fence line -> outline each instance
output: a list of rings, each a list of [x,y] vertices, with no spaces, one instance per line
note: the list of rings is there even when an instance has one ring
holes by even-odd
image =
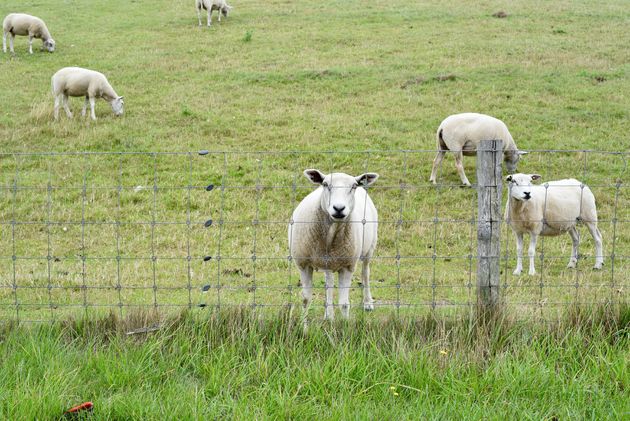
[[[443,162],[437,187],[426,182],[435,150],[200,152],[90,152],[0,153],[0,321],[45,321],[79,313],[92,314],[113,310],[122,314],[135,308],[171,309],[246,305],[258,308],[275,308],[299,303],[299,276],[287,247],[286,231],[293,208],[313,188],[301,174],[305,167],[356,173],[377,171],[382,178],[368,190],[379,212],[379,241],[372,269],[377,311],[393,310],[399,315],[420,310],[444,311],[476,307],[477,286],[482,280],[477,271],[488,260],[495,260],[493,280],[485,284],[491,295],[500,290],[502,301],[530,315],[547,316],[547,309],[573,304],[627,301],[630,263],[630,194],[627,171],[629,152],[581,150],[534,150],[519,163],[522,171],[543,172],[546,180],[578,176],[595,192],[604,238],[605,269],[599,273],[582,269],[592,257],[579,255],[577,271],[564,270],[570,238],[540,239],[537,254],[538,275],[512,276],[514,242],[511,231],[503,222],[501,202],[494,200],[494,209],[487,219],[475,205],[477,195],[489,189],[496,199],[501,190],[500,148],[496,144],[479,148],[479,157],[490,154],[496,161],[491,178],[465,189],[461,188],[450,157]],[[474,232],[489,220],[495,240],[485,252]],[[318,276],[314,275],[316,296],[326,290]],[[351,286],[351,303],[359,303],[357,282]],[[592,244],[585,235],[580,250],[592,250]],[[475,159],[465,159],[463,164],[472,170]],[[322,297],[315,296],[314,306],[324,302]]]

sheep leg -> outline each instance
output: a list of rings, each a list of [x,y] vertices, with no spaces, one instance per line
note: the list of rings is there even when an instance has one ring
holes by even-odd
[[[446,152],[441,150],[439,150],[433,162],[433,164],[430,180],[428,180],[434,184],[436,184],[437,174],[438,169],[444,157]]]
[[[9,40],[10,50],[11,53],[14,53],[14,41],[15,35],[11,33],[10,36]]]
[[[29,48],[29,54],[33,54],[32,45],[33,40],[33,36],[29,34],[28,36]]]
[[[529,270],[528,274],[531,275],[535,275],[535,255],[537,239],[538,235],[531,232],[530,237],[530,242],[528,250],[529,264]]]
[[[517,264],[515,269],[513,273],[515,275],[520,275],[522,271],[522,264],[523,242],[523,234],[521,233],[516,233],[516,242],[517,260]]]
[[[7,52],[6,45],[7,32],[3,32],[3,52],[5,53]]]
[[[85,117],[86,112],[89,101],[89,97],[87,96],[86,95],[85,99],[81,114],[83,118],[84,117]]]
[[[580,239],[579,232],[575,226],[569,230],[569,234],[572,240],[572,252],[570,260],[566,268],[575,268],[577,263],[578,257],[578,250]]]
[[[371,294],[370,287],[370,272],[369,261],[370,260],[366,259],[363,261],[361,279],[363,291],[363,307],[365,311],[372,311],[374,308],[374,301]]]
[[[313,268],[305,268],[300,270],[300,282],[302,287],[303,307],[304,315],[307,311],[312,299],[312,282]]]
[[[604,262],[602,240],[602,236],[595,222],[590,222],[586,224],[595,242],[595,252],[596,260],[595,264],[593,268],[598,270],[602,268]]]
[[[91,111],[91,119],[95,121],[96,120],[95,111],[95,99],[94,97],[90,97],[89,100]]]
[[[73,116],[68,104],[68,96],[64,94],[62,94],[62,98],[63,104],[64,109],[68,118],[72,118]]]
[[[212,22],[211,9],[211,7],[208,7],[207,12],[207,26],[210,27]]]
[[[218,21],[220,24],[221,20],[222,11],[220,8],[218,11]]]
[[[334,320],[333,292],[334,286],[334,280],[333,273],[327,269],[325,272],[325,319],[330,320]]]
[[[465,174],[463,164],[463,155],[461,151],[455,153],[455,166],[456,164],[457,171],[463,184],[469,187],[471,186],[471,185]]]
[[[57,120],[58,120],[59,114],[59,109],[61,101],[61,94],[59,94],[55,96],[54,107],[54,119]]]
[[[200,26],[202,26],[201,17],[200,8],[197,8],[198,24]]]
[[[344,269],[339,272],[339,295],[338,299],[341,312],[343,318],[348,319],[350,307],[349,294],[351,286],[352,272],[348,270]]]

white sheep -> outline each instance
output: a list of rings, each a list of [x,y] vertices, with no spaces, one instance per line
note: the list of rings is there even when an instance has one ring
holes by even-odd
[[[13,13],[6,16],[3,22],[3,52],[6,53],[6,43],[7,35],[10,34],[10,52],[14,54],[14,39],[16,35],[24,36],[28,36],[29,44],[29,53],[33,55],[32,44],[33,38],[42,39],[44,48],[51,53],[55,50],[55,42],[50,33],[44,21],[37,17],[26,14],[18,13]]]
[[[227,17],[229,12],[233,8],[227,4],[225,0],[195,0],[197,13],[198,17],[199,26],[202,26],[201,17],[201,9],[207,10],[207,26],[211,26],[212,20],[212,11],[217,10],[218,12],[218,21],[221,22],[221,16]]]
[[[294,211],[288,229],[290,256],[299,269],[305,314],[311,300],[313,284],[312,280],[313,270],[323,270],[325,274],[326,295],[325,304],[325,319],[334,319],[333,296],[333,272],[338,272],[338,300],[342,314],[345,318],[349,317],[349,292],[352,277],[357,261],[362,260],[363,308],[367,311],[373,310],[374,306],[369,283],[370,270],[369,265],[377,243],[378,216],[376,209],[365,188],[373,184],[379,176],[374,173],[366,173],[355,177],[342,173],[333,173],[326,175],[315,169],[309,169],[303,172],[311,182],[320,186],[304,198]]]
[[[67,67],[59,70],[52,77],[51,82],[54,99],[54,119],[58,120],[59,109],[60,103],[63,102],[63,106],[68,117],[72,119],[72,114],[68,105],[68,96],[78,97],[85,96],[85,100],[81,116],[85,116],[88,101],[91,108],[91,116],[92,120],[96,120],[95,111],[95,98],[102,98],[110,104],[115,115],[119,116],[123,114],[124,101],[122,96],[118,96],[106,78],[102,73],[95,71],[77,67]]]
[[[578,248],[580,240],[576,225],[580,221],[586,224],[595,242],[595,262],[594,269],[601,269],[603,264],[602,236],[597,226],[597,213],[594,195],[588,187],[576,179],[567,179],[548,182],[543,185],[532,185],[532,181],[540,179],[540,174],[514,174],[507,176],[509,195],[505,211],[505,218],[516,235],[517,247],[517,264],[514,275],[521,274],[522,267],[523,233],[530,234],[529,257],[529,275],[535,275],[535,249],[538,236],[555,236],[568,232],[572,239],[573,247],[568,267],[574,269],[578,258]]]
[[[500,120],[487,115],[475,113],[463,113],[449,116],[439,125],[436,136],[438,152],[434,160],[430,180],[433,184],[437,184],[437,172],[446,152],[450,151],[454,153],[457,170],[463,184],[470,187],[470,183],[465,174],[462,160],[463,155],[470,156],[476,155],[477,148],[482,140],[503,140],[504,159],[509,173],[515,172],[520,155],[527,153],[518,150],[516,145],[506,125]]]

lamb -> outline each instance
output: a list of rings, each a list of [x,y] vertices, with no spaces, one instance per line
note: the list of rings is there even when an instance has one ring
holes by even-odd
[[[305,316],[312,297],[312,280],[313,270],[323,270],[325,274],[326,295],[325,302],[325,318],[330,320],[334,319],[333,296],[333,272],[338,272],[338,300],[343,318],[348,318],[350,309],[349,294],[352,276],[358,260],[362,261],[361,279],[363,290],[363,308],[367,311],[373,310],[374,302],[370,290],[370,264],[377,242],[378,215],[375,206],[365,190],[379,178],[377,173],[366,173],[355,177],[342,173],[333,173],[326,175],[315,169],[308,169],[303,172],[311,182],[320,186],[304,198],[294,210],[288,229],[290,256],[299,269]]]
[[[201,17],[201,10],[202,8],[207,11],[207,26],[211,26],[212,20],[212,11],[217,10],[219,11],[218,18],[219,22],[221,22],[221,15],[227,17],[229,11],[233,8],[227,4],[225,0],[195,0],[196,4],[196,8],[198,17],[199,26],[202,26]]]
[[[509,173],[515,172],[520,156],[526,153],[518,150],[516,145],[506,125],[500,120],[487,115],[475,113],[463,113],[449,116],[439,125],[436,136],[438,152],[434,160],[430,180],[433,184],[437,184],[437,172],[446,152],[450,150],[454,153],[457,170],[463,184],[467,186],[471,185],[464,171],[462,159],[463,155],[470,156],[476,155],[477,148],[482,140],[503,140],[504,159]]]
[[[580,221],[586,224],[595,242],[595,262],[594,269],[601,269],[603,264],[602,236],[597,226],[597,213],[594,195],[588,186],[575,179],[567,179],[549,182],[542,185],[532,185],[531,181],[538,180],[542,177],[537,174],[515,174],[507,176],[509,195],[505,211],[505,218],[516,235],[517,247],[517,265],[513,273],[518,276],[522,270],[523,233],[530,234],[529,257],[529,275],[535,275],[535,265],[534,258],[537,239],[539,235],[546,236],[555,236],[568,232],[571,237],[573,245],[572,253],[567,268],[575,268],[578,258],[579,234],[575,225]]]
[[[54,119],[58,120],[59,108],[61,101],[68,117],[72,119],[72,114],[68,105],[68,96],[78,97],[79,96],[85,96],[85,100],[81,116],[85,116],[88,101],[91,108],[91,119],[96,121],[95,110],[95,98],[102,98],[110,104],[115,115],[119,116],[123,114],[124,101],[122,96],[118,96],[106,78],[102,73],[95,71],[77,67],[67,67],[59,70],[52,77],[51,82],[53,94],[55,98],[54,107]]]
[[[29,53],[33,55],[32,44],[33,38],[42,39],[44,48],[51,53],[55,50],[55,42],[50,33],[44,21],[37,17],[26,14],[18,13],[13,13],[6,16],[3,22],[3,52],[6,53],[6,43],[7,35],[10,34],[10,52],[14,54],[14,39],[16,35],[24,36],[28,36],[29,44]]]

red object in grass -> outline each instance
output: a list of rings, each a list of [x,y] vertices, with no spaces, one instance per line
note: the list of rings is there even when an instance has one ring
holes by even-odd
[[[93,409],[93,405],[94,406],[92,402],[86,402],[71,408],[64,413],[69,414],[77,413],[81,411],[90,411]]]

